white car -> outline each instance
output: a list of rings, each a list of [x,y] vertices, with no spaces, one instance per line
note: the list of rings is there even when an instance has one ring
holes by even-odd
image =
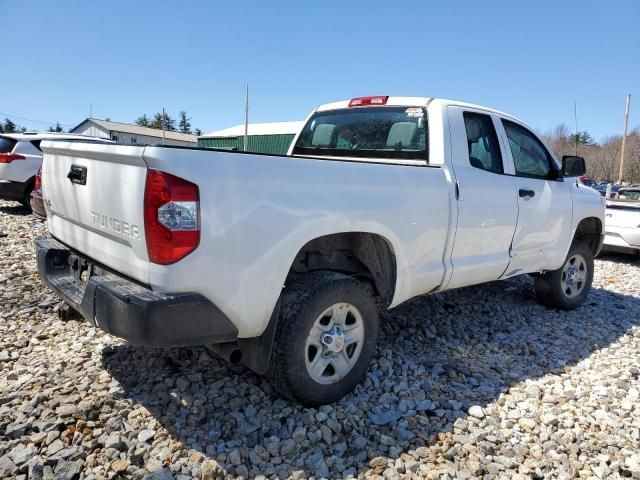
[[[36,242],[40,277],[96,327],[133,343],[160,347],[210,345],[231,362],[240,362],[259,373],[267,373],[280,393],[303,404],[316,405],[339,399],[363,379],[376,348],[379,308],[392,308],[418,295],[527,274],[534,275],[537,298],[545,305],[567,309],[579,307],[587,297],[593,277],[593,257],[601,247],[605,208],[599,193],[576,180],[586,170],[582,157],[565,157],[561,165],[531,129],[513,116],[485,107],[440,99],[378,96],[357,98],[321,106],[314,110],[286,156],[172,147],[145,147],[44,142],[43,189],[48,208],[48,227],[52,237]]]
[[[640,187],[621,187],[617,194],[616,199],[607,200],[605,219],[605,235],[603,249],[611,251],[640,254]]]
[[[57,140],[70,141],[74,140],[89,141],[111,142],[97,137],[60,133],[39,132],[34,133],[6,133],[0,134],[0,199],[17,201],[29,208],[30,194],[35,184],[36,175],[42,162],[42,152],[40,145],[43,140]]]

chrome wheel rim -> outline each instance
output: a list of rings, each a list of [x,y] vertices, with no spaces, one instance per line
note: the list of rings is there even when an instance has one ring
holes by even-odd
[[[313,380],[321,384],[330,384],[338,382],[348,374],[356,363],[361,353],[365,336],[364,322],[361,313],[353,304],[343,302],[334,304],[326,309],[316,319],[308,334],[305,346],[305,365],[308,373]]]
[[[587,276],[587,263],[584,257],[579,254],[573,254],[566,262],[562,271],[561,284],[563,292],[569,299],[577,296],[584,290]]]

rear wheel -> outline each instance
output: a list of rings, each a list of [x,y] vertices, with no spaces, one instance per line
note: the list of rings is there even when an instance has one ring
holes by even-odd
[[[547,272],[536,277],[534,285],[537,298],[540,303],[547,306],[569,310],[576,308],[584,302],[590,290],[594,271],[593,252],[587,244],[578,240],[574,240],[563,266],[554,271]]]
[[[375,350],[378,330],[378,316],[373,296],[365,284],[349,276],[333,272],[313,272],[294,283],[283,292],[281,313],[277,328],[274,349],[269,368],[269,376],[275,388],[283,395],[304,405],[314,406],[336,401],[348,393],[363,380]]]

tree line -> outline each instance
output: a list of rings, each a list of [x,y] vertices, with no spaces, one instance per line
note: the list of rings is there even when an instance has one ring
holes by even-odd
[[[186,111],[180,111],[178,122],[167,113],[158,112],[150,118],[145,113],[136,119],[135,124],[144,127],[159,129],[163,129],[163,123],[165,130],[188,134],[192,134],[198,136],[202,136],[202,131],[198,128],[192,128],[191,120]],[[18,125],[7,117],[4,122],[0,121],[0,133],[23,133],[27,131],[26,127]],[[66,131],[62,127],[58,121],[55,126],[49,126],[47,132],[62,132]],[[106,121],[111,121],[107,117]]]
[[[5,118],[4,122],[0,122],[0,133],[23,133],[27,132],[27,128],[23,126],[19,126],[8,118]],[[55,126],[50,126],[48,129],[49,132],[64,132],[64,130],[58,122]]]
[[[542,138],[553,151],[559,160],[564,155],[578,155],[585,158],[587,165],[587,175],[599,181],[608,181],[617,182],[619,173],[622,135],[617,135],[605,137],[598,143],[586,131],[570,134],[567,125],[561,124],[553,130],[542,134]],[[640,183],[640,126],[628,132],[625,146],[624,181],[634,184]]]
[[[19,126],[8,118],[5,118],[4,122],[0,122],[0,133],[22,133],[28,130],[24,127]]]
[[[167,131],[172,131],[187,134],[193,134],[198,136],[202,135],[202,131],[198,127],[192,130],[191,117],[188,117],[186,110],[179,113],[179,119],[176,127],[176,120],[167,113],[165,112],[158,112],[150,118],[145,113],[136,119],[135,124],[144,127],[158,129],[164,129]]]

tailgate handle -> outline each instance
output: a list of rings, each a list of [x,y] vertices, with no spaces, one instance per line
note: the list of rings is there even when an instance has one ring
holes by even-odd
[[[87,176],[87,168],[84,166],[76,165],[72,165],[67,176],[70,181],[75,184],[85,185]]]

